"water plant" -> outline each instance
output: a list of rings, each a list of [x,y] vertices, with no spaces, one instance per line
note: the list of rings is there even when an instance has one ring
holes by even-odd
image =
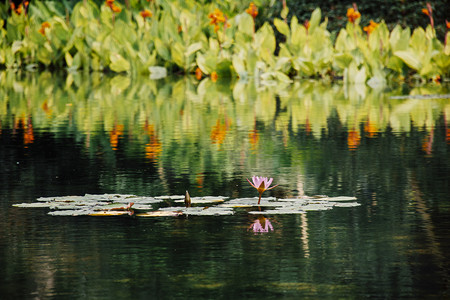
[[[343,78],[346,83],[367,83],[371,85],[385,84],[389,79],[406,80],[413,78],[423,81],[450,77],[450,46],[440,41],[436,35],[432,8],[430,4],[422,10],[430,19],[430,24],[425,28],[404,28],[399,25],[390,30],[383,20],[373,21],[361,28],[364,12],[359,10],[355,4],[347,10],[347,25],[339,30],[336,38],[328,29],[328,18],[322,19],[321,9],[315,9],[309,18],[300,22],[296,15],[287,20],[288,10],[285,0],[281,17],[262,23],[264,10],[258,10],[257,4],[262,5],[264,1],[249,4],[246,9],[243,5],[228,3],[224,4],[213,2],[202,5],[193,1],[153,1],[141,3],[126,1],[125,5],[113,0],[107,0],[99,5],[92,0],[80,1],[70,10],[63,11],[47,2],[37,0],[26,4],[26,8],[10,10],[8,6],[0,4],[0,12],[7,16],[0,24],[0,66],[13,70],[44,68],[66,68],[71,72],[79,70],[94,71],[110,71],[134,75],[158,73],[152,78],[160,78],[169,72],[176,73],[195,73],[197,69],[214,80],[227,77],[253,78],[262,85],[273,85],[277,82],[291,83],[293,78]],[[283,36],[285,40],[277,38],[273,27]]]
[[[271,184],[273,180],[273,178],[261,177],[257,176],[253,176],[252,178],[252,182],[250,182],[247,178],[247,180],[250,184],[252,186],[257,189],[257,190],[259,194],[258,204],[260,204],[261,198],[264,191],[273,189],[274,188],[279,185],[277,185],[270,187]]]

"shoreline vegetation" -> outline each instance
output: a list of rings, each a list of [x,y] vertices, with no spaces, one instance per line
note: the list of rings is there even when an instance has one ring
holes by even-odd
[[[329,29],[328,18],[322,16],[321,8],[316,8],[307,19],[300,19],[289,11],[288,2],[282,1],[281,15],[261,24],[261,11],[266,12],[273,1],[255,1],[242,8],[242,4],[194,1],[134,0],[107,0],[101,3],[88,0],[80,1],[62,13],[53,2],[36,0],[15,5],[10,2],[0,4],[0,14],[5,17],[0,20],[0,69],[35,71],[49,69],[65,69],[70,73],[78,71],[124,73],[131,75],[149,74],[152,79],[162,78],[170,74],[193,74],[198,81],[207,76],[214,82],[223,78],[256,79],[264,85],[270,85],[276,82],[289,83],[298,78],[308,78],[331,80],[341,80],[345,83],[365,83],[371,86],[383,86],[390,82],[410,82],[417,83],[450,81],[450,51],[449,38],[450,22],[446,21],[444,25],[444,38],[438,39],[433,14],[438,8],[429,3],[418,13],[428,20],[426,28],[420,27],[412,28],[396,25],[390,29],[383,20],[360,22],[364,11],[359,11],[357,4],[350,5],[344,17],[347,21],[345,27]]]

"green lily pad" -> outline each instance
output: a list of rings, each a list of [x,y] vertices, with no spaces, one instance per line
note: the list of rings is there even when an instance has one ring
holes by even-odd
[[[91,210],[59,210],[55,211],[52,211],[48,213],[48,215],[55,216],[86,216],[94,212]]]
[[[90,213],[89,216],[115,216],[128,215],[131,213],[128,211],[117,211],[113,210],[115,211],[98,211]]]
[[[159,196],[155,197],[155,198],[163,200],[171,200],[184,199],[185,197],[185,195],[172,195],[170,196]]]
[[[153,211],[142,213],[136,214],[137,217],[165,217],[169,216],[171,217],[178,216],[182,215],[182,213],[177,211],[168,211],[156,210],[158,211]]]
[[[217,216],[234,214],[235,208],[246,207],[262,207],[267,210],[252,211],[248,214],[302,214],[311,211],[320,211],[329,210],[335,207],[356,207],[362,205],[354,201],[355,197],[342,196],[336,197],[328,197],[324,195],[310,196],[300,196],[295,198],[279,199],[272,197],[261,198],[260,205],[257,197],[231,199],[221,196],[192,197],[190,202],[199,205],[192,207],[177,206],[173,207],[162,207],[157,210],[151,205],[173,199],[175,203],[184,203],[185,195],[179,195],[151,197],[117,194],[103,194],[99,195],[87,194],[83,196],[39,197],[38,202],[14,204],[13,207],[31,208],[46,207],[52,210],[48,215],[57,216],[111,216],[132,215],[134,211],[138,217],[159,217],[184,215],[189,216]],[[212,206],[199,206],[202,204],[209,204]]]
[[[213,197],[207,196],[209,197],[192,197],[191,200],[191,204],[196,204],[211,203],[224,202],[226,198],[224,197]],[[182,200],[177,200],[174,202],[180,203],[180,202],[184,203],[184,199]]]
[[[240,198],[227,201],[219,206],[222,207],[242,207],[263,206],[283,206],[284,204],[277,202],[275,197],[273,197],[261,198],[260,204],[258,204],[258,199],[259,198],[256,197],[252,198]]]
[[[54,204],[47,202],[39,202],[35,203],[25,203],[15,204],[11,205],[14,207],[27,208],[36,208],[47,207],[47,208],[52,206]]]
[[[356,207],[361,206],[361,204],[356,202],[349,202],[347,203],[335,203],[334,207]]]
[[[357,199],[356,197],[342,196],[337,196],[339,197],[334,197],[326,198],[330,201],[353,201]]]

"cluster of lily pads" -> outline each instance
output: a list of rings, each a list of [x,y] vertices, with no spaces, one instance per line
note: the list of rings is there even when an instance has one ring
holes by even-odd
[[[56,216],[129,216],[144,217],[187,216],[191,215],[202,216],[210,216],[233,215],[237,209],[244,209],[250,214],[262,214],[266,215],[285,214],[301,214],[310,211],[316,211],[329,210],[335,207],[353,207],[360,206],[355,197],[342,196],[338,197],[316,196],[304,196],[286,199],[279,199],[272,197],[262,198],[258,206],[258,198],[244,198],[230,199],[220,196],[214,196],[194,197],[190,198],[190,207],[185,206],[185,196],[163,196],[153,197],[117,194],[103,194],[99,195],[87,194],[82,196],[40,197],[37,202],[29,203],[14,204],[13,207],[28,208],[50,208],[49,215]]]
[[[293,75],[300,77],[322,77],[343,78],[345,82],[356,83],[368,82],[374,85],[384,84],[388,78],[405,78],[413,74],[421,79],[438,79],[450,76],[450,45],[438,39],[432,23],[425,29],[417,28],[411,33],[410,28],[403,28],[398,25],[391,32],[384,22],[376,23],[372,21],[367,27],[360,26],[360,12],[349,7],[347,27],[340,30],[335,41],[327,27],[327,19],[323,19],[320,9],[316,9],[308,20],[298,20],[295,15],[288,21],[285,14],[281,14],[283,19],[275,18],[272,25],[267,22],[258,28],[255,27],[258,9],[252,2],[246,10],[236,4],[222,4],[215,1],[205,4],[195,1],[150,1],[144,6],[131,7],[119,1],[107,0],[100,5],[88,0],[80,1],[65,15],[57,12],[53,3],[35,0],[28,4],[26,10],[14,10],[6,20],[0,20],[0,65],[10,69],[34,69],[39,66],[65,67],[71,71],[79,70],[124,72],[132,74],[150,73],[151,78],[162,78],[170,71],[196,74],[197,78],[208,76],[214,81],[221,77],[254,78],[266,85],[282,82],[291,82]],[[277,44],[275,28],[284,38],[284,42]],[[0,5],[0,11],[10,11],[6,5]]]

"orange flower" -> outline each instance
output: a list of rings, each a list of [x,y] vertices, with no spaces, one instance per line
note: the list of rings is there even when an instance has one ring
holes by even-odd
[[[41,28],[37,31],[40,33],[45,36],[45,28],[50,28],[50,23],[46,21],[41,24]]]
[[[15,11],[16,13],[20,15],[22,13],[23,9],[23,8],[22,4],[19,4],[19,5]]]
[[[112,6],[114,5],[114,0],[106,0],[105,3],[106,6],[111,8],[112,10]]]
[[[218,75],[214,70],[211,74],[211,78],[212,82],[216,82],[218,78]]]
[[[348,8],[347,13],[348,21],[352,23],[356,23],[354,22],[361,17],[361,15],[358,11],[353,8]]]
[[[105,5],[111,9],[114,13],[119,13],[123,10],[122,9],[114,4],[114,0],[106,0],[105,3]]]
[[[198,66],[195,71],[195,76],[197,80],[201,80],[202,79],[202,75],[203,75],[201,70]]]
[[[121,8],[113,4],[111,8],[114,13],[119,13],[123,10]]]
[[[308,31],[309,27],[310,29],[310,24],[309,20],[305,20],[304,25],[307,31]]]
[[[146,9],[142,11],[141,10],[140,14],[144,19],[147,18],[153,17],[152,16],[152,12],[150,10]]]
[[[249,6],[246,10],[246,12],[250,15],[255,19],[258,14],[258,9],[256,5],[252,2],[251,2]]]
[[[364,27],[363,29],[369,34],[371,34],[379,24],[375,22],[372,20],[370,20],[370,24],[369,25]]]
[[[446,28],[449,29],[450,29],[450,22],[446,20]]]
[[[434,27],[434,20],[432,14],[433,11],[430,3],[426,3],[426,5],[427,7],[422,9],[422,12],[428,16],[430,20],[430,24],[433,29]]]
[[[226,21],[227,19],[219,9],[215,9],[214,12],[209,14],[208,17],[209,18],[211,19],[210,24],[210,25],[214,25],[214,31],[217,32],[220,28],[220,23],[222,23],[226,24]],[[227,26],[228,28],[228,25]]]

